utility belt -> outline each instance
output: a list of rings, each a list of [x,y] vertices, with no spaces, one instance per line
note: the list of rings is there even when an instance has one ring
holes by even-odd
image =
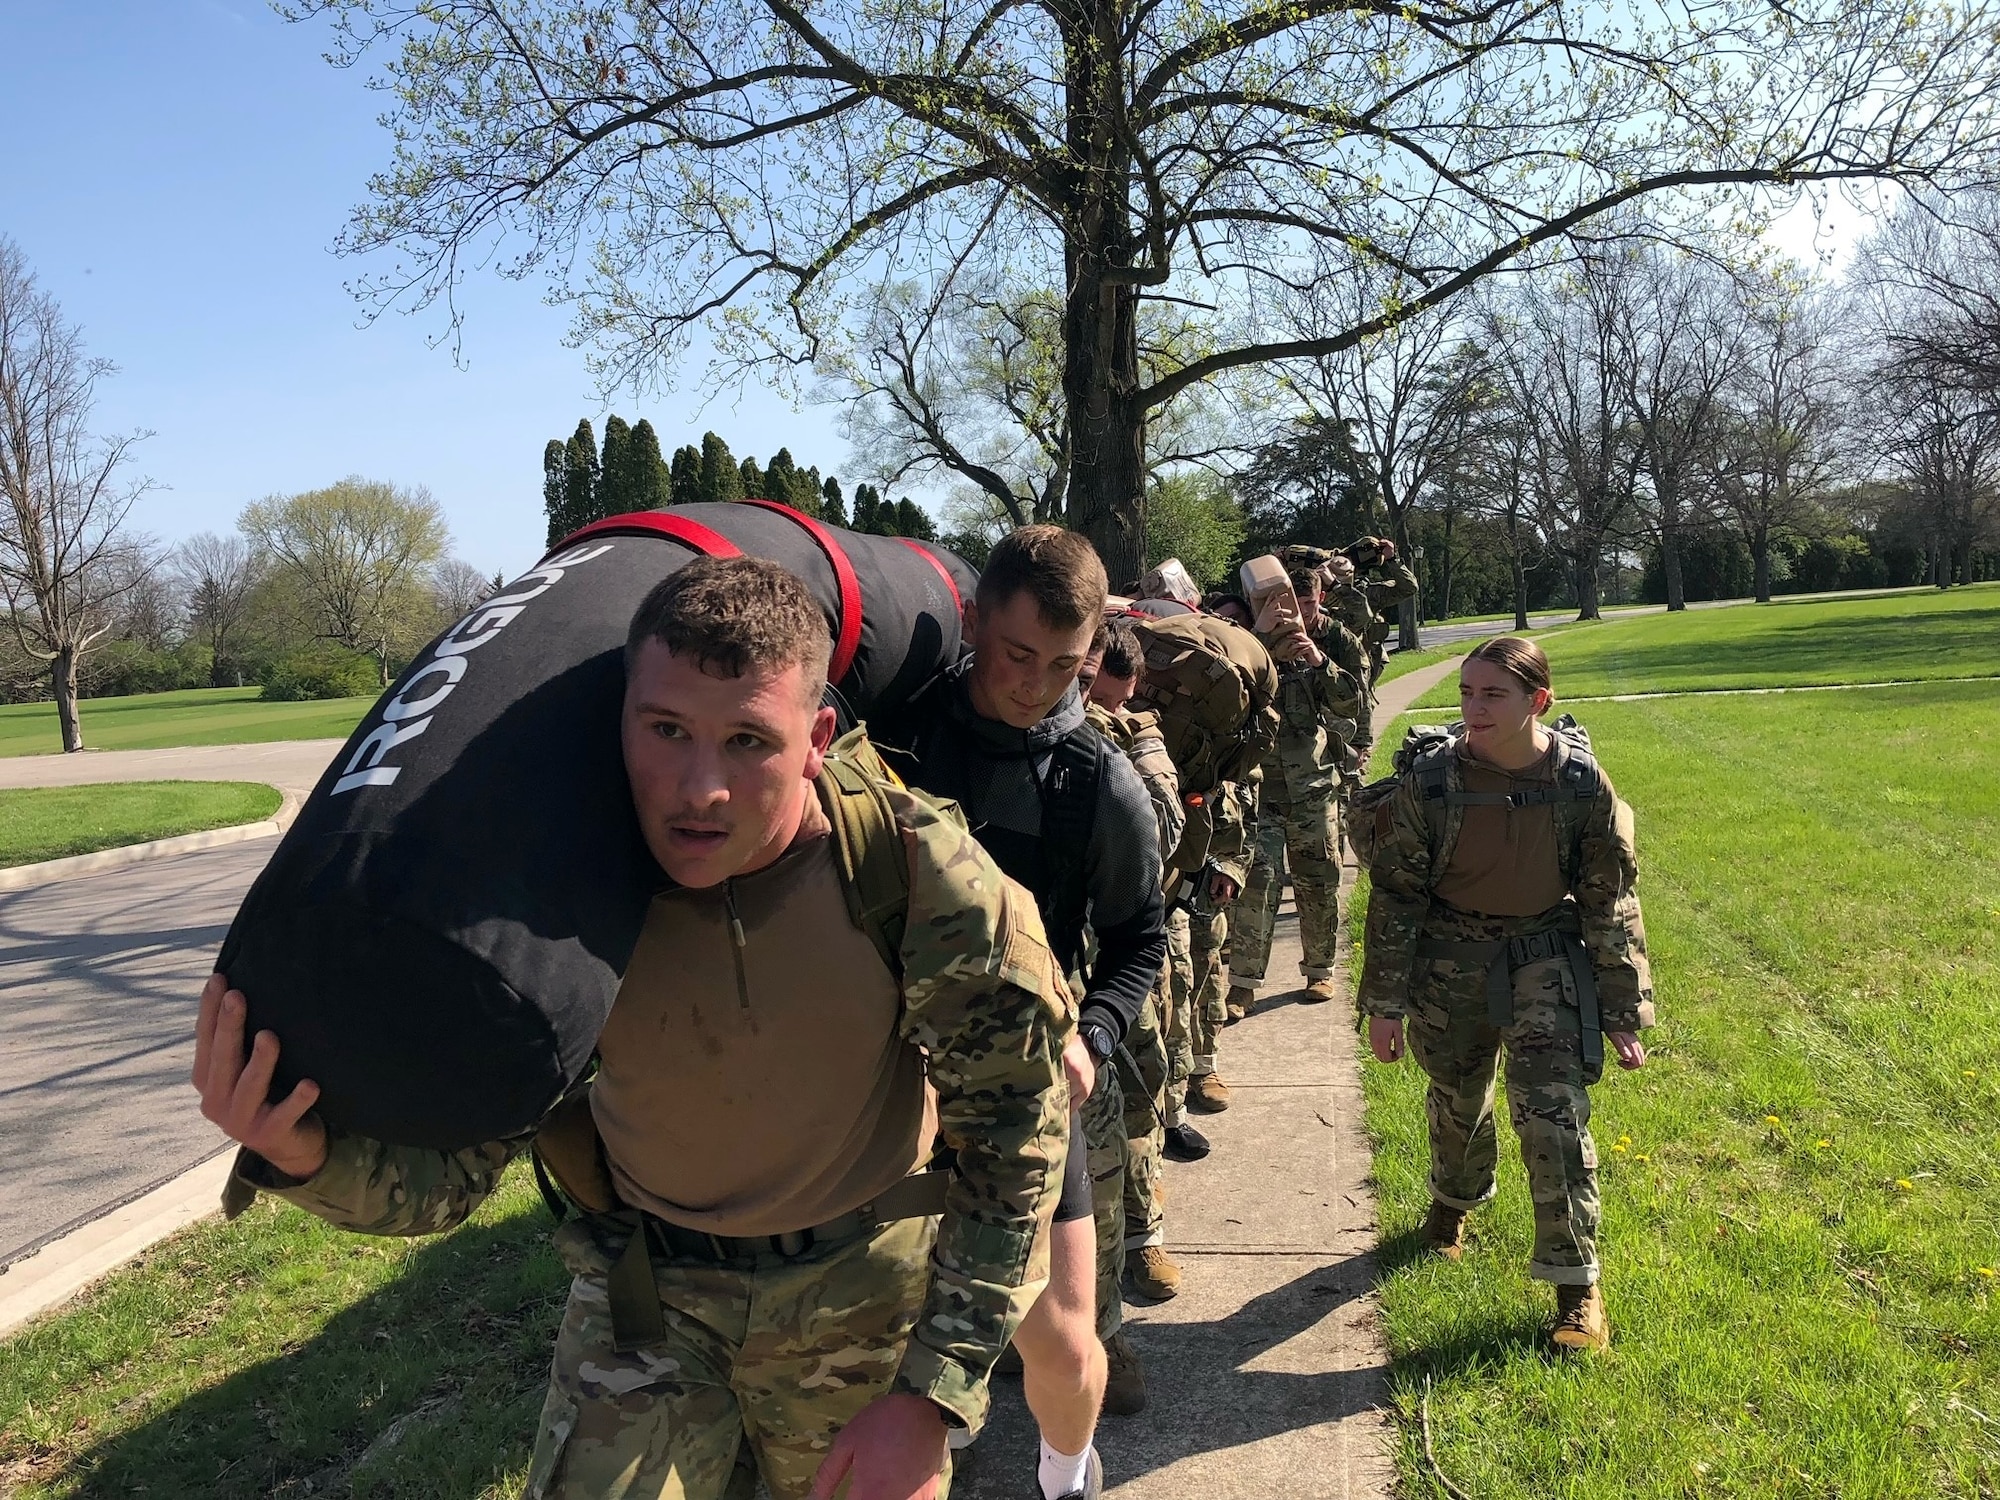
[[[1417,957],[1484,967],[1487,1022],[1497,1030],[1505,1031],[1514,1025],[1513,973],[1532,964],[1552,960],[1566,960],[1575,986],[1581,1027],[1582,1057],[1586,1078],[1593,1081],[1601,1075],[1604,1054],[1600,1003],[1594,972],[1579,932],[1559,927],[1502,939],[1467,941],[1423,937],[1418,944]]]
[[[665,1257],[748,1269],[765,1259],[796,1261],[821,1248],[852,1241],[898,1221],[942,1213],[951,1170],[932,1169],[905,1177],[859,1208],[808,1228],[778,1234],[742,1237],[717,1235],[674,1224],[642,1210],[627,1210],[619,1216],[636,1218],[637,1228],[605,1276],[614,1347],[626,1353],[664,1339],[664,1316],[652,1265],[654,1251]]]

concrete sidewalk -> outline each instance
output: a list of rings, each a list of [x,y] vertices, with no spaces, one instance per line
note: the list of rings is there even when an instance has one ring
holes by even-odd
[[[322,739],[143,750],[86,751],[71,755],[55,754],[0,757],[0,789],[85,785],[113,782],[161,780],[238,780],[265,783],[302,798],[312,790],[344,740]]]
[[[1127,1308],[1127,1328],[1147,1372],[1151,1405],[1136,1418],[1105,1418],[1097,1440],[1106,1465],[1107,1494],[1137,1500],[1381,1500],[1392,1492],[1394,1429],[1388,1417],[1387,1357],[1373,1295],[1378,1228],[1362,1114],[1359,1044],[1348,999],[1345,924],[1341,934],[1343,995],[1330,1005],[1300,1004],[1300,957],[1295,911],[1288,901],[1280,916],[1269,969],[1273,986],[1251,1017],[1224,1032],[1217,1065],[1233,1096],[1225,1114],[1193,1117],[1215,1147],[1204,1162],[1167,1166],[1168,1247],[1183,1271],[1183,1290],[1172,1302]],[[1016,1378],[996,1380],[994,1417],[953,1491],[955,1500],[1015,1500],[1035,1493],[1036,1432]],[[1457,667],[1452,659],[1385,684],[1378,695],[1377,722],[1384,723]]]

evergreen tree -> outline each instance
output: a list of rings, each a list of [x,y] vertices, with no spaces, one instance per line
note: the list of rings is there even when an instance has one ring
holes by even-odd
[[[702,456],[700,451],[691,445],[685,445],[675,451],[671,471],[671,503],[678,505],[696,503],[702,499]]]
[[[657,435],[649,420],[642,418],[632,427],[627,461],[629,472],[626,491],[627,508],[634,511],[661,509],[673,502],[670,472],[663,457]]]
[[[756,499],[765,498],[775,498],[768,493],[765,476],[754,457],[745,457],[740,466],[740,471],[743,497]]]
[[[700,500],[710,503],[736,501],[744,498],[741,473],[727,444],[713,431],[703,434]]]
[[[849,524],[841,486],[836,476],[828,476],[822,488],[821,517],[829,523],[845,527]]]
[[[552,547],[573,529],[568,520],[566,477],[566,447],[560,439],[552,439],[545,445],[543,494],[547,526],[546,546]]]
[[[631,429],[622,417],[612,414],[606,418],[601,457],[600,478],[594,498],[593,520],[626,513],[638,507],[631,503],[632,478],[630,445]]]
[[[894,510],[894,529],[888,534],[935,542],[937,538],[936,526],[927,512],[906,497],[896,502]]]
[[[793,505],[802,512],[818,518],[821,513],[822,479],[816,466],[796,474]]]
[[[766,497],[795,508],[804,509],[798,505],[798,491],[801,478],[788,449],[782,447],[772,456],[764,475]]]
[[[865,483],[855,487],[851,527],[854,531],[871,534],[880,534],[878,530],[880,501],[878,491],[871,485]]]
[[[585,524],[600,514],[596,508],[596,494],[601,474],[595,436],[588,418],[580,421],[566,448],[564,484],[565,494],[565,511],[570,530]]]

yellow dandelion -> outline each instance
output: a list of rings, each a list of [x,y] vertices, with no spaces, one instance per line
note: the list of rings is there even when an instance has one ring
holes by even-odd
[[[1961,1070],[1963,1076],[1969,1079],[1976,1079],[1979,1075],[1976,1069],[1967,1068]]]
[[[1781,1127],[1782,1122],[1776,1115],[1768,1114],[1764,1118],[1764,1123],[1773,1127]]]
[[[1628,1149],[1624,1143],[1620,1142],[1613,1145],[1610,1149],[1615,1154],[1625,1154]]]
[[[1636,1154],[1633,1159],[1636,1163],[1645,1163],[1649,1162],[1649,1156],[1645,1154]]]
[[[1621,1134],[1618,1138],[1618,1144],[1625,1145],[1631,1144],[1632,1138],[1627,1134]]]
[[[1829,1139],[1823,1138],[1816,1141],[1816,1146],[1823,1149],[1831,1147],[1832,1143]]]
[[[1986,1278],[1991,1279],[1996,1277],[1996,1271],[1993,1267],[1983,1266],[1975,1268],[1977,1275]]]
[[[1911,1180],[1906,1178],[1896,1180],[1895,1186],[1902,1191],[1913,1191],[1913,1184]]]

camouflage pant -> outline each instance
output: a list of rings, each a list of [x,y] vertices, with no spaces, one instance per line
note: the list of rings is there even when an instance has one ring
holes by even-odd
[[[1168,1126],[1185,1122],[1185,1090],[1194,1059],[1194,1000],[1196,993],[1190,915],[1184,908],[1172,912],[1167,919],[1168,960],[1158,993],[1163,999],[1164,1038],[1168,1065],[1161,1106]]]
[[[1288,863],[1297,904],[1303,955],[1302,972],[1309,980],[1333,976],[1340,876],[1336,789],[1290,805],[1270,797],[1268,787],[1258,826],[1254,857],[1236,918],[1236,941],[1230,958],[1230,983],[1255,989],[1265,980],[1284,872]]]
[[[1220,1035],[1226,1022],[1226,983],[1225,954],[1233,918],[1221,910],[1205,915],[1191,914],[1192,1001],[1190,1011],[1191,1074],[1214,1073]],[[1172,1102],[1181,1110],[1180,1118],[1184,1118],[1185,1084]]]
[[[1130,1146],[1125,1127],[1123,1093],[1115,1064],[1098,1068],[1096,1085],[1084,1105],[1082,1120],[1092,1182],[1097,1262],[1097,1325],[1100,1338],[1109,1339],[1122,1325],[1122,1295],[1120,1290],[1125,1258],[1125,1187]]]
[[[574,1221],[557,1233],[557,1247],[575,1276],[557,1342],[525,1495],[532,1500],[745,1500],[760,1473],[774,1500],[803,1500],[836,1433],[868,1403],[888,1390],[925,1293],[936,1220],[912,1218],[793,1259],[730,1266],[656,1257],[654,1268],[667,1328],[660,1343],[626,1355],[613,1349],[605,1276],[626,1232],[616,1220]]]
[[[1588,1129],[1590,1108],[1575,984],[1566,959],[1532,963],[1513,972],[1513,1024],[1501,1030],[1488,1020],[1484,970],[1468,960],[1420,959],[1406,1026],[1411,1052],[1431,1079],[1426,1101],[1431,1155],[1432,1197],[1449,1206],[1471,1210],[1494,1196],[1497,1143],[1494,1115],[1496,1070],[1504,1051],[1506,1091],[1512,1124],[1519,1140],[1535,1215],[1535,1241],[1530,1276],[1557,1284],[1588,1285],[1599,1279],[1596,1236],[1600,1215],[1595,1146]],[[1508,923],[1490,920],[1427,933],[1453,941],[1481,941],[1507,935]]]
[[[1136,1081],[1127,1073],[1121,1075],[1128,1152],[1124,1189],[1123,1229],[1125,1250],[1164,1243],[1164,1201],[1162,1195],[1164,1136],[1164,1104],[1169,1068],[1169,1051],[1162,1031],[1160,1008],[1170,989],[1165,973],[1128,1034],[1126,1048],[1139,1075]]]

